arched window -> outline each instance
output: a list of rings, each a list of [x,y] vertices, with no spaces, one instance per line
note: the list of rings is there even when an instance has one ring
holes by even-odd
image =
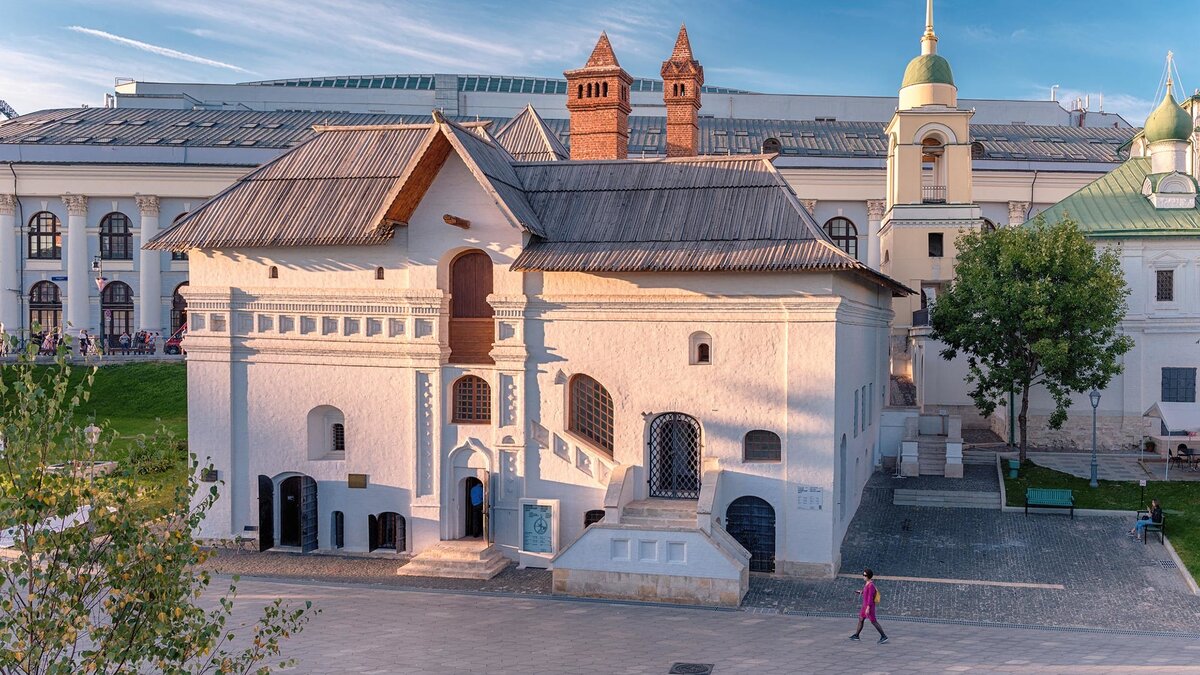
[[[490,257],[484,251],[470,250],[458,255],[450,264],[450,288],[451,292],[449,329],[450,363],[487,364],[493,363],[490,352],[495,339],[495,323],[493,317],[493,309],[486,299],[493,289],[493,265]]]
[[[491,404],[490,387],[488,383],[480,377],[472,375],[466,375],[456,381],[453,388],[453,410],[452,423],[478,424],[491,423]]]
[[[120,344],[119,340],[122,333],[134,334],[134,306],[131,289],[125,282],[113,281],[106,284],[101,292],[100,301],[103,320],[103,329],[104,339],[108,348],[114,348]]]
[[[341,511],[332,511],[332,542],[334,550],[344,548],[344,513]]]
[[[672,95],[674,96],[678,96],[679,94],[679,84],[677,83],[673,83],[672,88]]]
[[[106,215],[101,220],[99,233],[101,258],[107,260],[132,260],[132,237],[129,218],[124,214],[117,211]]]
[[[582,84],[578,85],[578,91],[577,98],[581,99],[584,98],[584,86],[585,85]]]
[[[690,352],[689,361],[690,365],[707,365],[712,363],[712,341],[711,337],[707,332],[699,331],[692,334],[689,339],[689,348]]]
[[[601,85],[601,92],[602,90],[601,97],[608,97],[608,83],[604,81]]]
[[[61,229],[60,222],[57,216],[47,211],[35,213],[29,221],[28,236],[28,259],[51,260],[61,259]]]
[[[309,413],[307,421],[308,431],[308,455],[310,460],[323,460],[344,459],[346,448],[346,431],[344,414],[338,408],[326,405],[314,407]]]
[[[995,223],[989,219],[983,217],[981,227],[982,232],[987,233],[992,233],[996,231],[997,227]]]
[[[573,432],[591,441],[611,455],[614,449],[614,408],[612,399],[607,390],[594,379],[586,375],[578,374],[571,378],[569,385],[570,396],[568,429]]]
[[[59,286],[49,281],[41,281],[34,284],[31,288],[29,298],[30,324],[31,330],[56,331],[62,327],[62,304]]]
[[[837,246],[849,255],[857,259],[857,228],[849,219],[842,217],[835,217],[827,222],[823,228]]]
[[[754,430],[747,433],[744,438],[744,461],[781,461],[781,440],[779,436],[771,431],[761,430]]]
[[[980,159],[984,157],[985,153],[985,148],[982,142],[978,141],[973,141],[971,144],[971,153],[972,159]]]
[[[585,512],[585,519],[584,524],[585,528],[591,525],[602,521],[605,515],[605,511],[602,509],[596,509],[594,510],[589,510]]]
[[[383,267],[377,267],[375,271],[375,280],[384,280],[385,276],[385,271]]]
[[[269,279],[276,279],[279,277],[278,266],[269,266]]]
[[[185,251],[171,251],[171,261],[184,261],[188,260],[188,253]],[[189,213],[185,212],[180,214],[173,219],[173,224],[176,224]]]
[[[170,318],[172,335],[178,332],[187,322],[187,302],[181,292],[182,288],[188,285],[187,281],[178,284],[173,293]]]
[[[680,83],[679,88],[679,95],[682,96],[686,96],[686,84],[682,83]]]
[[[765,154],[777,154],[781,152],[781,143],[778,138],[771,137],[764,140],[762,147],[762,152]]]

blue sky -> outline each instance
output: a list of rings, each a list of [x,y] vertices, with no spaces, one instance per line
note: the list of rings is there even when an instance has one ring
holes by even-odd
[[[601,30],[607,30],[622,65],[635,76],[657,76],[660,62],[669,55],[679,23],[685,21],[709,84],[769,92],[876,95],[895,94],[906,61],[917,53],[924,20],[923,0],[611,0],[607,2],[463,0],[2,0],[4,21],[0,25],[0,96],[20,111],[101,103],[117,76],[156,81],[231,82],[288,77],[346,74],[457,72],[554,76],[582,64]],[[1091,93],[1093,109],[1103,91],[1106,110],[1119,112],[1138,124],[1153,106],[1167,50],[1173,50],[1187,93],[1200,86],[1200,3],[1196,0],[936,0],[939,51],[950,60],[963,98],[1047,98],[1051,84],[1060,84],[1060,101]]]

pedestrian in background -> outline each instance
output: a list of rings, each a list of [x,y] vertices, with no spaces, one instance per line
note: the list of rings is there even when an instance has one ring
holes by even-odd
[[[856,632],[848,638],[854,641],[860,640],[860,634],[864,626],[864,621],[869,620],[880,636],[878,643],[882,644],[887,643],[889,639],[876,619],[876,607],[880,597],[873,581],[873,572],[869,567],[863,570],[864,588],[855,592],[862,595],[862,600]]]
[[[119,338],[119,344],[123,355],[128,356],[130,352],[131,337],[127,331],[123,331]]]

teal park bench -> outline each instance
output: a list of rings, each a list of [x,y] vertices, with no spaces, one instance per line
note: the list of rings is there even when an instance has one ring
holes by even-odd
[[[1026,516],[1030,507],[1039,508],[1069,508],[1073,520],[1074,500],[1073,491],[1068,489],[1026,488],[1025,512]]]

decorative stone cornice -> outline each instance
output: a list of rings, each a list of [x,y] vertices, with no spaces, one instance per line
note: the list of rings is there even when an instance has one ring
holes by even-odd
[[[135,195],[135,199],[137,203],[140,212],[142,216],[158,216],[160,211],[160,201],[158,196],[150,195]]]
[[[15,214],[16,200],[15,195],[7,194],[0,194],[0,215],[11,216]]]
[[[1009,201],[1008,206],[1009,214],[1008,219],[1009,225],[1018,225],[1025,222],[1029,212],[1030,206],[1030,202],[1024,201]]]
[[[882,220],[886,207],[886,200],[867,200],[868,221],[878,221]]]
[[[800,199],[801,203],[810,216],[814,215],[816,207],[818,200],[814,199]]]
[[[88,199],[86,195],[70,194],[66,194],[61,197],[63,202],[67,207],[69,216],[86,216],[88,211]]]

